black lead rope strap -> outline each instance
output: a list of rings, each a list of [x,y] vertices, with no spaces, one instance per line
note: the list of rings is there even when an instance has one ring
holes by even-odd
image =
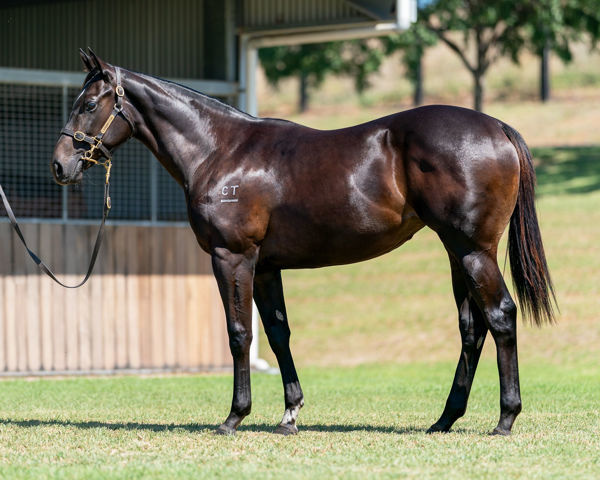
[[[49,276],[50,278],[63,287],[73,289],[83,286],[89,279],[93,270],[102,242],[104,231],[105,222],[110,210],[110,186],[107,177],[104,192],[103,217],[98,232],[87,272],[84,279],[78,284],[74,286],[67,285],[61,282],[44,262],[28,246],[4,192],[0,184],[0,195],[12,226],[30,256],[42,272]]]

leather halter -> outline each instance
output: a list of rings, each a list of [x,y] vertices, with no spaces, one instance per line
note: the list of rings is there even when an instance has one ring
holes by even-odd
[[[61,130],[61,135],[65,135],[73,137],[75,141],[88,143],[91,147],[84,152],[81,158],[87,165],[92,164],[99,164],[105,167],[106,171],[106,182],[108,185],[112,163],[112,153],[103,143],[103,138],[115,118],[119,115],[127,122],[130,128],[130,137],[134,132],[134,128],[133,124],[125,114],[123,110],[123,98],[125,93],[121,83],[121,73],[119,67],[115,67],[116,83],[115,91],[116,99],[115,104],[111,113],[105,122],[98,134],[93,137],[81,131],[75,131],[66,127]],[[106,160],[102,162],[92,157],[97,149]],[[110,197],[107,197],[108,205],[110,209]]]

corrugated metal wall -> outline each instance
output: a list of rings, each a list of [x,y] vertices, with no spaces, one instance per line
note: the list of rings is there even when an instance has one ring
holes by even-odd
[[[0,7],[0,66],[73,71],[81,70],[78,52],[79,47],[91,46],[97,54],[108,61],[131,69],[164,77],[185,78],[204,78],[203,52],[204,48],[204,0],[84,0],[22,5],[10,7]],[[213,41],[222,43],[224,39],[217,38]]]
[[[366,17],[344,0],[306,0],[302,1],[292,0],[244,0],[243,5],[243,22],[244,29],[257,29],[269,27],[291,27],[304,25],[353,23],[368,21]]]

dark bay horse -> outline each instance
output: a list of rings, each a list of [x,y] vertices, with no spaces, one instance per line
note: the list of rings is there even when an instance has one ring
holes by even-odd
[[[536,324],[553,321],[553,292],[534,205],[535,176],[529,151],[520,134],[503,122],[475,111],[449,106],[425,106],[348,128],[324,132],[281,120],[255,118],[183,86],[116,67],[82,51],[81,59],[89,73],[55,149],[51,167],[56,180],[63,185],[80,181],[84,170],[133,136],[145,144],[185,191],[190,223],[200,246],[212,256],[212,265],[225,308],[230,347],[234,363],[234,390],[230,414],[217,432],[232,434],[251,409],[249,350],[252,335],[251,326],[252,298],[257,304],[270,345],[277,357],[284,385],[285,413],[276,433],[297,433],[296,420],[304,401],[289,346],[290,333],[281,280],[281,269],[319,267],[356,262],[376,257],[397,248],[426,225],[436,232],[448,252],[463,348],[443,415],[428,431],[447,431],[464,412],[487,330],[495,340],[500,381],[500,420],[493,433],[508,434],[521,409],[516,340],[516,308],[496,262],[499,239],[509,222],[509,251],[511,268],[520,305]],[[111,127],[101,135],[102,148],[92,149],[90,160],[83,157],[88,148],[112,111],[116,115]]]

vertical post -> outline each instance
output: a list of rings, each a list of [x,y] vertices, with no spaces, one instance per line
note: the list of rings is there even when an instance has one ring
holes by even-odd
[[[238,75],[239,76],[238,83],[238,93],[237,106],[241,111],[246,111],[247,83],[247,45],[249,38],[242,33],[239,38],[239,52]]]
[[[396,0],[396,20],[397,28],[401,30],[405,30],[409,28],[411,24],[416,21],[417,17],[417,0]]]
[[[225,52],[226,56],[225,61],[225,71],[226,79],[229,83],[235,81],[236,65],[235,26],[235,5],[233,4],[233,0],[225,0],[224,12],[225,30],[225,37],[224,41],[225,45]]]
[[[238,107],[242,110],[251,115],[256,116],[258,112],[258,108],[256,94],[256,71],[258,63],[258,50],[253,46],[249,37],[245,35],[241,35],[240,40],[239,81],[240,90],[238,100]]]
[[[258,64],[258,50],[249,43],[248,42],[246,58],[246,66],[247,70],[246,79],[246,112],[253,116],[258,116],[258,106],[256,93],[256,72]]]

